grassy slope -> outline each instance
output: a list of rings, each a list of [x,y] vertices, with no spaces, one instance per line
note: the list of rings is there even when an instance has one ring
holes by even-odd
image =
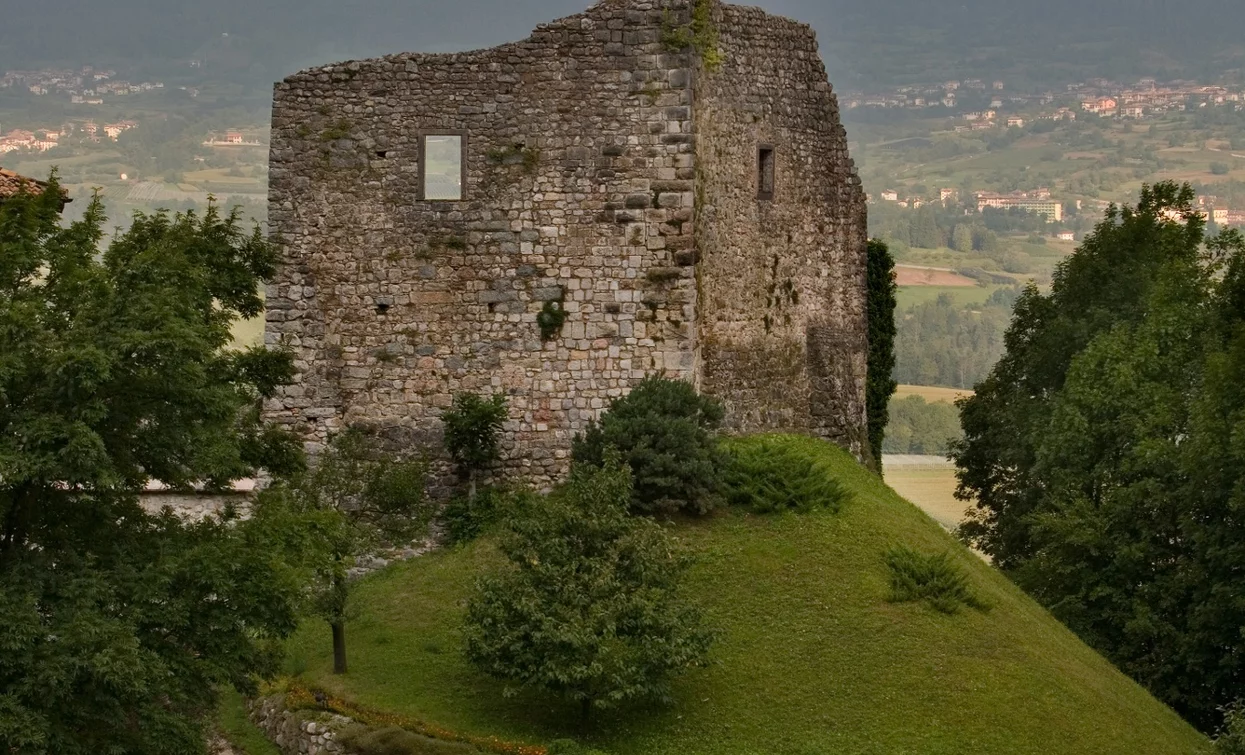
[[[220,732],[233,748],[243,755],[281,755],[277,747],[268,740],[263,732],[248,719],[244,701],[241,695],[229,686],[222,691],[222,697],[217,719]]]
[[[829,456],[854,498],[840,513],[767,517],[726,514],[706,524],[679,526],[679,534],[702,556],[691,586],[723,633],[713,652],[713,664],[678,681],[676,707],[602,718],[590,740],[614,754],[768,753],[1188,753],[1207,747],[1202,737],[1082,643],[998,573],[952,540],[939,526],[835,448],[801,438]],[[481,677],[462,661],[457,627],[475,575],[498,558],[485,542],[392,568],[361,583],[356,592],[358,617],[349,627],[353,666],[348,677],[333,678],[327,628],[318,622],[305,627],[293,643],[292,664],[308,678],[362,703],[415,715],[453,729],[537,743],[575,732],[573,711],[551,699],[530,695],[505,700],[501,684]],[[884,551],[899,542],[927,551],[950,550],[993,611],[943,616],[920,604],[889,604]]]

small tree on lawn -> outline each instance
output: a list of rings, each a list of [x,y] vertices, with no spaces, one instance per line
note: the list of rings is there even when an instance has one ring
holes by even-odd
[[[341,675],[347,671],[345,628],[349,590],[348,571],[358,558],[385,544],[409,541],[424,534],[437,507],[426,495],[427,464],[421,460],[404,459],[383,449],[379,439],[363,430],[352,427],[334,438],[312,472],[265,493],[257,505],[257,518],[280,522],[277,510],[297,517],[305,544],[294,550],[312,554],[304,563],[313,575],[313,607],[331,626],[334,652],[334,672]]]
[[[445,439],[446,448],[453,460],[460,478],[469,482],[469,500],[475,500],[478,474],[500,459],[499,434],[508,414],[506,398],[502,393],[487,399],[473,393],[463,393],[455,396],[452,408],[444,415]]]
[[[640,699],[669,700],[669,678],[679,672],[703,664],[713,635],[703,624],[699,611],[681,599],[679,587],[691,561],[676,548],[672,537],[653,521],[628,516],[632,484],[629,470],[612,454],[600,468],[576,466],[567,485],[546,498],[530,497],[512,516],[500,546],[510,565],[481,581],[468,607],[466,623],[466,655],[481,671],[519,686],[552,690],[579,704],[584,720],[593,711]]]
[[[650,376],[637,385],[628,395],[614,400],[599,422],[591,422],[584,433],[573,440],[572,453],[575,463],[601,466],[612,447],[618,451],[634,473],[632,508],[640,513],[687,511],[698,514],[707,513],[720,500],[721,474],[726,460],[716,434],[724,417],[724,409],[715,399],[698,394],[692,385],[684,381]]]

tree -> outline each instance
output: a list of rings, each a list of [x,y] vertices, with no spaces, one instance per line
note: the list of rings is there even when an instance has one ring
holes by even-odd
[[[59,187],[55,177],[42,197],[17,196],[0,202],[0,614],[6,618],[0,653],[0,751],[78,755],[110,751],[147,755],[202,752],[202,728],[222,683],[253,692],[253,675],[275,673],[279,641],[296,627],[297,585],[290,570],[268,556],[263,531],[248,524],[213,520],[192,524],[143,512],[137,495],[152,478],[182,490],[196,484],[212,491],[263,469],[280,474],[298,469],[302,456],[292,439],[260,422],[259,402],[292,376],[291,359],[284,353],[230,350],[230,324],[262,311],[259,284],[274,271],[275,251],[257,234],[242,234],[236,216],[141,214],[99,254],[105,219],[97,197],[89,203],[81,220],[60,228]]]
[[[499,434],[508,415],[506,397],[502,394],[497,394],[487,400],[473,393],[463,393],[455,396],[452,407],[444,416],[445,444],[455,464],[460,478],[469,481],[469,500],[474,501],[476,497],[476,486],[479,473],[500,459]]]
[[[609,454],[600,468],[576,465],[567,484],[546,498],[531,496],[510,519],[500,545],[509,565],[482,580],[468,606],[465,629],[465,650],[468,658],[484,672],[520,686],[551,690],[578,704],[585,721],[593,709],[605,709],[635,700],[670,701],[670,676],[703,664],[712,639],[697,610],[680,597],[681,581],[691,563],[666,531],[649,519],[628,516],[632,476],[616,454]]]
[[[960,223],[956,225],[952,234],[951,244],[951,248],[956,251],[967,253],[974,251],[973,238],[973,229],[970,224]]]
[[[275,524],[286,532],[302,528],[305,544],[293,552],[305,554],[301,562],[311,576],[313,609],[330,624],[334,653],[334,674],[347,673],[345,628],[349,598],[349,571],[360,557],[385,544],[410,541],[425,534],[437,506],[426,494],[427,464],[421,459],[404,458],[385,450],[379,438],[361,427],[351,427],[333,438],[311,471],[265,491],[256,504],[258,521]]]
[[[724,417],[724,409],[716,400],[699,394],[689,382],[650,376],[642,381],[626,396],[614,400],[599,422],[590,422],[585,432],[573,439],[572,456],[576,463],[597,466],[603,465],[611,448],[620,452],[634,474],[632,505],[633,511],[646,514],[683,511],[704,515],[720,501],[721,470],[726,461],[716,434]]]
[[[1162,184],[1144,190],[1137,208],[1113,209],[1077,252],[1059,267],[1049,296],[1030,289],[1019,301],[1004,357],[973,398],[961,403],[965,439],[954,448],[962,496],[978,496],[978,515],[962,530],[1020,584],[1088,642],[1196,724],[1210,732],[1245,683],[1245,547],[1245,445],[1245,398],[1238,387],[1245,378],[1245,239],[1235,232],[1204,239],[1204,221],[1193,210],[1191,188]]]
[[[893,259],[885,243],[879,240],[873,240],[868,243],[868,301],[867,305],[869,326],[868,341],[869,346],[867,378],[867,408],[869,443],[875,469],[881,470],[882,447],[888,420],[889,402],[898,385],[894,379],[896,326],[895,317],[897,290]]]

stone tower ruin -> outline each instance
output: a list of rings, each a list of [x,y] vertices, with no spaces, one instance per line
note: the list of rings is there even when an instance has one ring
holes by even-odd
[[[505,440],[508,470],[541,482],[564,472],[573,435],[645,376],[654,373],[685,379],[724,402],[733,431],[800,431],[834,440],[860,456],[866,454],[866,206],[814,34],[807,25],[715,0],[603,0],[585,12],[541,26],[525,41],[458,55],[402,54],[311,69],[289,77],[275,88],[270,171],[270,225],[284,257],[278,278],[269,286],[266,342],[294,349],[300,378],[267,405],[267,415],[303,435],[313,449],[339,427],[366,422],[406,441],[434,444],[441,433],[440,416],[456,392],[506,392],[511,409]]]

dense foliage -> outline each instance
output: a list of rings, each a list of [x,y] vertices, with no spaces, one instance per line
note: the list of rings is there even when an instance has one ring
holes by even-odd
[[[470,480],[472,488],[471,494],[474,498],[476,477],[486,468],[500,459],[500,432],[508,414],[506,397],[501,393],[486,399],[474,393],[462,393],[455,396],[451,407],[443,417],[446,448],[454,463],[461,479]]]
[[[1224,723],[1215,740],[1215,752],[1219,755],[1245,755],[1245,706],[1238,702],[1224,708]]]
[[[634,511],[647,514],[682,511],[699,514],[707,513],[719,501],[721,469],[724,459],[716,434],[724,417],[723,407],[714,399],[700,395],[688,382],[650,376],[637,385],[628,395],[614,400],[599,422],[592,422],[583,434],[575,438],[572,449],[574,462],[596,466],[603,464],[610,448],[618,450],[634,475],[632,506]]]
[[[1019,294],[1017,287],[996,290],[985,303],[968,306],[957,306],[950,296],[942,295],[935,301],[911,306],[897,317],[896,357],[895,378],[900,384],[945,386],[959,388],[970,388],[987,376],[1004,351],[1004,338],[1012,308]]]
[[[269,556],[266,535],[258,526],[207,521],[195,525],[148,515],[138,505],[138,493],[154,478],[176,488],[220,488],[259,469],[288,474],[299,467],[302,455],[288,437],[260,424],[258,404],[293,374],[289,356],[281,353],[229,350],[231,322],[261,312],[260,282],[273,272],[274,250],[257,235],[244,235],[231,215],[136,216],[129,231],[116,235],[100,255],[105,219],[94,201],[79,222],[61,228],[56,181],[41,198],[23,196],[0,203],[0,612],[6,624],[0,643],[0,750],[16,753],[178,755],[203,751],[202,721],[215,709],[219,684],[253,689],[252,675],[275,671],[276,641],[294,629],[297,587],[291,572]]]
[[[959,411],[954,405],[943,402],[927,402],[922,396],[908,396],[901,399],[893,399],[890,406],[890,420],[884,445],[885,453],[944,456],[950,451],[953,442],[963,437],[959,419]]]
[[[500,546],[509,563],[504,569],[482,580],[468,607],[465,631],[467,657],[487,674],[527,687],[552,690],[581,705],[582,715],[635,700],[668,700],[670,676],[703,663],[712,638],[697,610],[680,597],[680,585],[690,563],[667,532],[651,520],[628,516],[632,482],[629,470],[611,452],[600,467],[576,466],[567,485],[547,497],[530,496],[510,520]]]
[[[1183,714],[1209,731],[1219,721],[1218,709],[1245,689],[1245,393],[1239,389],[1245,379],[1245,239],[1233,232],[1207,240],[1189,188],[1167,183],[1145,189],[1137,206],[1113,209],[1078,251],[1058,268],[1050,295],[1030,289],[1019,299],[1004,358],[961,409],[966,438],[954,449],[962,494],[980,501],[975,519],[963,527],[964,534],[1080,635]]]
[[[875,466],[880,470],[883,440],[888,422],[888,404],[898,385],[894,379],[896,326],[895,319],[897,288],[894,271],[894,260],[884,242],[872,240],[868,243],[867,300],[868,324],[868,379],[866,390],[868,431],[870,448]]]
[[[477,538],[494,525],[503,519],[510,506],[514,494],[503,488],[490,486],[479,490],[475,496],[463,495],[456,496],[446,502],[439,515],[438,520],[443,528],[446,541],[452,545],[467,543]]]
[[[302,564],[310,575],[311,607],[330,624],[332,633],[336,674],[347,672],[345,629],[349,591],[348,570],[355,566],[357,559],[384,545],[403,544],[424,535],[437,506],[426,494],[427,464],[421,459],[406,458],[387,451],[377,436],[357,427],[343,431],[331,440],[311,471],[275,485],[260,495],[256,504],[255,520],[293,545],[288,552],[289,560]]]

